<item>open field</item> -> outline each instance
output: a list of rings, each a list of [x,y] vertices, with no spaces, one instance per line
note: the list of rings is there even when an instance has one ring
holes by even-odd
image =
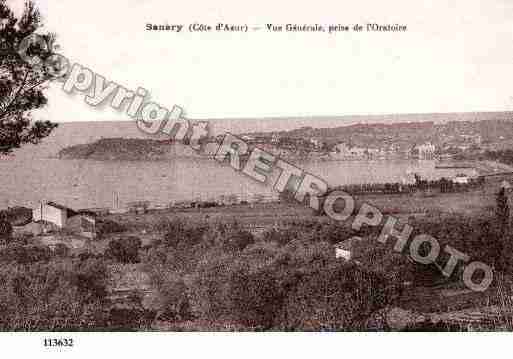
[[[296,222],[312,221],[323,223],[331,220],[325,216],[319,216],[307,206],[297,203],[273,202],[275,203],[245,204],[219,207],[196,209],[176,209],[154,210],[144,214],[112,214],[105,218],[115,221],[128,227],[143,229],[151,229],[161,221],[179,218],[194,223],[230,223],[235,221],[249,228],[254,227],[270,227],[277,225]],[[489,177],[482,188],[465,192],[448,193],[430,192],[420,192],[404,194],[368,194],[355,196],[357,209],[364,202],[375,206],[385,214],[395,215],[400,217],[437,215],[442,214],[460,214],[468,216],[480,216],[493,214],[495,206],[495,196],[504,178],[511,179],[513,175]]]
[[[107,219],[112,220],[129,227],[142,228],[151,228],[160,222],[164,220],[182,219],[188,222],[195,223],[228,223],[237,222],[244,226],[267,227],[286,222],[312,220],[326,221],[326,219],[316,216],[312,210],[300,204],[288,204],[276,202],[277,203],[257,204],[252,205],[248,204],[211,208],[193,209],[154,210],[144,214],[121,214],[109,215]]]

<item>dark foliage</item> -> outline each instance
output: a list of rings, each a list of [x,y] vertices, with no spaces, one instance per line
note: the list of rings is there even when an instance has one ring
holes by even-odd
[[[24,207],[16,206],[17,207],[12,207],[0,212],[0,219],[2,217],[8,221],[14,226],[22,226],[27,224],[32,221],[32,209]]]
[[[508,203],[508,198],[506,192],[504,188],[502,188],[497,195],[496,202],[497,202],[496,213],[498,222],[499,221],[501,233],[506,233],[509,225],[510,211]]]
[[[13,228],[10,222],[4,217],[0,217],[0,241],[3,243],[7,243],[11,241],[13,230]]]
[[[96,225],[95,226],[96,232],[99,238],[101,238],[107,235],[111,234],[124,232],[126,229],[123,225],[111,220],[102,219],[96,221]]]
[[[40,121],[32,122],[31,117],[31,111],[38,109],[46,105],[47,99],[43,93],[45,84],[52,79],[47,67],[43,66],[35,67],[24,61],[16,51],[24,38],[38,30],[42,26],[40,13],[32,2],[27,2],[22,16],[17,19],[4,0],[0,0],[0,44],[3,50],[0,59],[0,154],[6,154],[24,144],[30,143],[36,144],[49,135],[56,125],[48,121]],[[29,47],[27,54],[45,60],[52,53],[48,50],[34,44]],[[49,41],[53,41],[53,35],[47,34],[42,36]]]
[[[136,237],[131,236],[125,237],[115,240],[111,240],[107,249],[105,253],[105,257],[116,261],[122,263],[138,263],[140,259],[139,258],[139,250],[141,249],[142,243],[140,239]]]
[[[17,243],[12,243],[0,249],[0,263],[6,263],[29,264],[40,262],[48,262],[52,257],[52,252],[49,247],[43,246],[39,246],[31,245],[27,246],[21,245]]]
[[[57,259],[47,262],[41,262],[30,265],[23,265],[12,263],[0,263],[0,331],[57,331],[98,330],[104,328],[108,325],[108,317],[106,311],[106,267],[102,262],[93,260],[84,262],[74,261],[70,259]]]

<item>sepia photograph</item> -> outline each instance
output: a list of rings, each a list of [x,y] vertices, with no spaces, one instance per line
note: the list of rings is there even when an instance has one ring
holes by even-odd
[[[237,342],[269,349],[261,340],[295,340],[311,346],[326,333],[333,333],[334,349],[321,355],[337,355],[352,339],[382,355],[378,343],[394,338],[396,346],[412,339],[410,332],[456,333],[470,339],[513,332],[513,320],[513,3],[506,1],[456,1],[427,3],[403,0],[297,4],[290,1],[253,3],[114,0],[110,1],[0,0],[0,333],[31,334],[36,352],[71,351],[86,346],[84,333],[108,335],[125,341],[127,350],[148,335],[161,334],[160,350],[177,342],[217,343],[210,350],[223,355],[222,346]],[[201,356],[181,349],[179,355]],[[211,355],[206,344],[202,356]]]

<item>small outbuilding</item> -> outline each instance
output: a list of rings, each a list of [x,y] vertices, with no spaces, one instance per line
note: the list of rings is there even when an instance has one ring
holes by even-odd
[[[92,239],[96,238],[96,217],[86,214],[79,214],[74,216],[68,220],[66,225],[66,229],[76,234]]]
[[[150,202],[148,201],[134,201],[136,202],[131,202],[127,204],[128,210],[129,213],[142,214],[143,214],[147,213],[150,206]]]
[[[335,249],[335,257],[344,259],[347,261],[351,260],[354,256],[354,243],[362,240],[361,237],[352,237],[352,238],[345,240],[334,245]]]

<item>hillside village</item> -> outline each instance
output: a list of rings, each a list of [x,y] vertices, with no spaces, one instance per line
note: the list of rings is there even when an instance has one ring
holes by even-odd
[[[368,159],[413,158],[427,159],[438,158],[445,159],[457,157],[463,155],[473,155],[477,156],[488,151],[495,151],[509,148],[513,143],[513,121],[509,119],[496,119],[483,121],[453,121],[445,123],[438,123],[430,121],[413,123],[375,124],[358,124],[334,128],[319,128],[305,127],[290,131],[262,133],[248,133],[241,136],[248,142],[279,155],[292,157],[299,155],[316,158],[333,159]]]
[[[436,121],[386,123],[362,123],[330,128],[322,128],[304,127],[287,131],[250,132],[236,134],[252,147],[257,147],[281,157],[293,160],[385,160],[389,159],[488,160],[496,160],[500,153],[513,147],[513,115],[509,113],[501,113],[485,120],[476,120],[467,115],[464,120],[453,120],[453,115],[444,120],[442,116]],[[125,160],[135,161],[150,160],[171,160],[174,156],[189,157],[200,156],[193,151],[185,151],[186,146],[170,146],[173,142],[166,139],[126,138],[103,138],[91,143],[74,145],[62,149],[57,156],[62,159]],[[203,139],[203,143],[217,145],[223,141],[224,132],[215,136]],[[500,162],[510,162],[506,158]],[[480,114],[479,118],[487,116]]]

